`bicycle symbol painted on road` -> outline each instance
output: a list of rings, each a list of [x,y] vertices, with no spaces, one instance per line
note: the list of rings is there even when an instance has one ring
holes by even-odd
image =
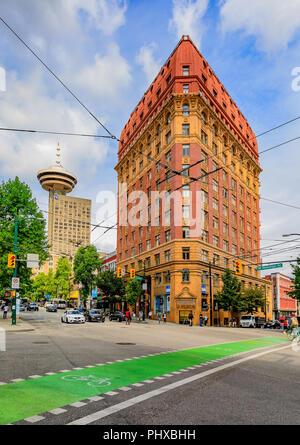
[[[92,375],[87,376],[73,375],[66,375],[60,378],[64,380],[71,382],[88,382],[86,383],[90,386],[97,387],[105,387],[111,385],[111,383],[108,378],[98,378]]]

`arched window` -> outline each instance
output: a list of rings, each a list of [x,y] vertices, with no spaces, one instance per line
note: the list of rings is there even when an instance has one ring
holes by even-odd
[[[189,116],[189,106],[188,104],[184,104],[183,107],[183,116]]]
[[[208,124],[207,123],[207,117],[205,112],[202,112],[201,115],[201,120],[204,125]]]
[[[151,143],[151,135],[149,135],[147,139],[147,141],[148,147]]]
[[[161,126],[159,125],[157,127],[156,134],[158,137],[161,133]]]
[[[212,127],[212,132],[213,136],[217,136],[217,127],[214,123]]]
[[[170,124],[171,122],[171,113],[169,112],[166,117],[166,124]]]
[[[227,139],[224,135],[223,138],[223,144],[225,148],[227,145]]]

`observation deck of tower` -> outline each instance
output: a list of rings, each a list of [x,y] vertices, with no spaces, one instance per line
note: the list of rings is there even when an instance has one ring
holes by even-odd
[[[40,184],[44,190],[49,191],[58,191],[64,194],[70,193],[78,182],[76,176],[69,172],[61,166],[60,161],[60,148],[58,145],[57,150],[57,158],[56,165],[48,167],[47,169],[40,170],[37,175]]]

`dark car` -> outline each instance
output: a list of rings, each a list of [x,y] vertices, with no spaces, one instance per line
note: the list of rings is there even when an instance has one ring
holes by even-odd
[[[120,311],[117,311],[110,313],[109,318],[110,321],[115,320],[119,321],[120,322],[125,321],[125,314]]]
[[[46,311],[49,312],[57,312],[57,308],[56,305],[49,305],[46,307]]]
[[[105,317],[103,313],[99,310],[95,309],[91,309],[84,314],[85,316],[86,321],[93,322],[93,321],[98,322],[105,322]]]
[[[270,321],[266,323],[265,322],[264,328],[267,329],[280,329],[281,327],[280,322],[277,320],[273,320],[275,321]]]

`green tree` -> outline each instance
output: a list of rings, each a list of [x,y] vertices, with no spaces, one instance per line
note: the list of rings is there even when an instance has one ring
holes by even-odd
[[[141,283],[137,280],[132,280],[128,282],[128,283],[125,290],[126,290],[126,302],[130,305],[134,305],[139,297],[142,293],[143,292]]]
[[[95,282],[95,272],[100,269],[101,265],[97,251],[95,246],[91,245],[87,247],[83,247],[79,248],[75,256],[74,261],[74,283],[82,283],[81,295],[84,306],[86,306],[87,299],[92,286]]]
[[[68,295],[69,291],[69,279],[72,273],[72,269],[71,265],[66,257],[63,257],[58,260],[57,266],[54,278],[56,289],[57,296],[61,298],[64,297],[64,298]]]
[[[47,277],[45,273],[43,272],[41,273],[40,273],[34,278],[32,287],[34,294],[37,298],[44,297],[46,293],[46,283]]]
[[[37,298],[45,297],[45,295],[50,295],[54,296],[56,293],[56,286],[54,278],[54,274],[52,268],[50,268],[48,274],[43,273],[43,272],[39,274],[34,278],[32,288]]]
[[[14,253],[14,231],[15,223],[14,218],[18,217],[18,259],[26,260],[27,253],[34,253],[39,255],[40,263],[46,260],[48,256],[47,247],[47,238],[45,232],[46,222],[41,211],[39,209],[35,199],[33,199],[31,191],[28,185],[22,182],[17,177],[13,180],[9,180],[0,184],[0,288],[11,287],[11,280],[14,270],[7,267],[7,261],[8,253]],[[26,261],[17,261],[17,275],[20,279],[21,288],[31,286],[32,282],[31,277],[31,269],[26,268]]]
[[[101,292],[106,298],[106,300],[111,304],[117,302],[119,297],[124,300],[125,292],[125,286],[123,278],[119,278],[111,271],[105,271],[99,273],[96,277],[96,283]]]
[[[299,303],[300,301],[300,256],[299,258],[298,256],[296,265],[291,265],[292,269],[293,278],[291,279],[292,283],[292,285],[291,290],[286,294],[289,296],[294,299],[296,299]]]
[[[262,289],[258,288],[250,287],[252,288],[246,288],[242,290],[241,299],[241,310],[253,315],[253,313],[257,311],[257,308],[261,307],[264,308],[265,306],[265,297],[264,293]]]
[[[229,310],[232,318],[233,318],[233,313],[240,311],[241,307],[241,296],[242,286],[240,281],[232,273],[228,268],[222,276],[223,285],[222,290],[217,292],[215,299],[216,302],[218,302],[219,307],[225,310]]]

